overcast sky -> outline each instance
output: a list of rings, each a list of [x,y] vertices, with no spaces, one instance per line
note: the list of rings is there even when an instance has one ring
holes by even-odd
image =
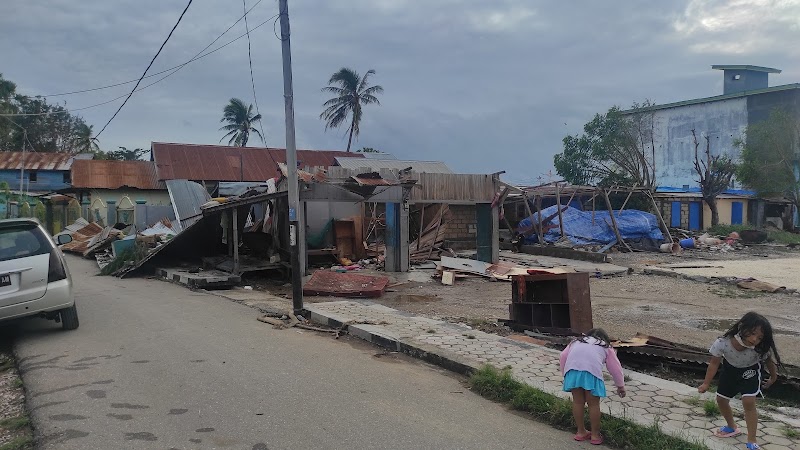
[[[489,173],[505,170],[507,181],[532,184],[545,179],[565,135],[579,133],[595,113],[649,98],[660,104],[722,94],[722,72],[709,69],[712,64],[751,64],[780,68],[784,73],[770,76],[770,86],[800,82],[800,1],[760,0],[659,1],[401,0],[289,0],[298,149],[344,150],[348,141],[343,129],[326,131],[318,115],[329,95],[320,91],[332,73],[345,65],[358,71],[377,70],[372,82],[385,87],[380,106],[367,106],[354,150],[366,146],[392,153],[399,159],[442,160],[459,173]],[[134,84],[87,93],[60,97],[50,95],[137,79],[141,74],[185,6],[187,0],[4,0],[0,20],[0,73],[17,84],[21,94],[48,95],[49,102],[66,101],[69,109],[93,105],[127,93]],[[149,147],[151,141],[217,144],[224,133],[219,131],[222,109],[232,96],[253,102],[246,39],[242,39],[196,62],[133,97],[100,137],[101,149]],[[158,72],[189,60],[244,14],[241,1],[195,0],[149,73]],[[285,147],[280,43],[270,21],[251,34],[256,90],[268,146]],[[99,131],[119,105],[122,100],[77,112]],[[276,15],[278,0],[262,0],[247,17],[251,28]],[[243,20],[220,39],[212,49],[245,33]],[[141,87],[160,78],[146,78]],[[247,0],[248,9],[258,0]]]

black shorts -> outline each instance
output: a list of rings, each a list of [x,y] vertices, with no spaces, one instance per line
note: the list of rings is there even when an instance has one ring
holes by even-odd
[[[738,394],[745,396],[758,396],[761,392],[761,365],[760,363],[744,368],[734,367],[723,359],[723,369],[719,381],[717,395],[729,399],[734,397]]]

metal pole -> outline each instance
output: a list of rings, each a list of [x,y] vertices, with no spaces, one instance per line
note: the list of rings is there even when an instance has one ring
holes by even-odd
[[[286,134],[286,151],[288,187],[289,237],[290,242],[291,260],[293,308],[296,315],[303,311],[302,275],[304,270],[300,266],[299,244],[297,239],[299,227],[303,225],[298,219],[303,216],[299,211],[299,189],[297,173],[297,162],[293,102],[293,94],[291,60],[290,32],[287,0],[279,0],[280,27],[281,31],[284,89]]]
[[[20,181],[19,198],[21,203],[22,194],[24,189],[24,175],[25,155],[27,136],[27,131],[23,127],[23,131],[22,154],[22,158],[20,172]]]

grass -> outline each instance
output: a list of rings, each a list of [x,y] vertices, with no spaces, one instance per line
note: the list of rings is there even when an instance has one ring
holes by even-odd
[[[15,417],[8,418],[0,421],[0,427],[4,428],[8,430],[18,430],[28,426],[30,422],[28,418],[24,416],[17,416]]]
[[[800,432],[797,430],[789,426],[785,425],[784,426],[782,430],[783,434],[788,438],[792,439],[800,437]]]
[[[698,407],[702,404],[702,400],[698,397],[692,397],[683,400],[685,403],[691,406]]]
[[[767,294],[755,291],[746,290],[736,287],[725,286],[725,287],[710,288],[709,291],[714,294],[721,297],[726,298],[730,298],[734,299],[743,298],[748,299],[761,297]]]
[[[20,450],[29,449],[33,448],[33,441],[32,437],[28,436],[20,436],[0,446],[0,450]]]
[[[572,403],[568,400],[541,391],[518,381],[513,378],[510,369],[500,369],[486,365],[474,373],[470,379],[471,388],[481,395],[492,400],[509,404],[512,408],[529,413],[534,417],[560,429],[573,430],[575,426],[572,414]],[[639,450],[664,450],[677,448],[691,450],[707,450],[707,447],[701,444],[687,442],[681,439],[662,433],[656,422],[649,426],[639,425],[624,419],[603,415],[601,425],[606,444],[620,448],[631,448]]]
[[[709,417],[715,417],[720,415],[720,410],[718,405],[715,400],[709,399],[703,403],[703,407],[705,415]]]
[[[18,377],[14,379],[11,384],[13,388],[19,388],[23,387],[23,382],[21,378]]]

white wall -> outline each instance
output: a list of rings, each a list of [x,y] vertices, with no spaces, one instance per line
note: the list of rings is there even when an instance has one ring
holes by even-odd
[[[689,105],[654,111],[656,180],[658,186],[679,187],[686,185],[697,188],[697,175],[694,168],[694,145],[691,130],[696,130],[700,144],[699,151],[705,151],[705,135],[711,136],[711,155],[726,154],[738,161],[739,151],[734,145],[734,141],[743,137],[748,123],[747,97]]]

